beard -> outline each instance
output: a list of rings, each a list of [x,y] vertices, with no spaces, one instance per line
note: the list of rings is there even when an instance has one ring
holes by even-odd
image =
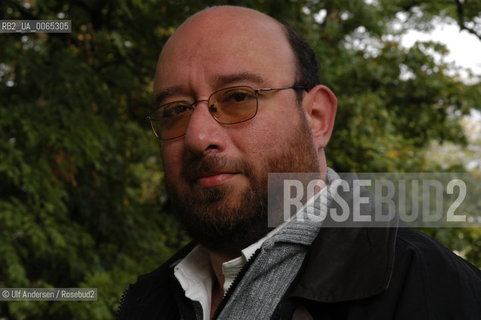
[[[238,255],[240,251],[261,238],[269,232],[267,211],[268,195],[268,172],[320,172],[317,152],[314,146],[311,133],[303,113],[301,112],[300,124],[292,136],[288,137],[283,151],[271,155],[262,162],[257,169],[248,161],[237,159],[228,159],[213,155],[189,159],[184,164],[181,175],[184,180],[193,184],[199,173],[217,171],[222,169],[231,172],[238,172],[248,179],[249,184],[243,191],[229,184],[205,188],[193,188],[188,192],[179,191],[172,179],[166,172],[166,186],[172,209],[177,213],[180,220],[186,230],[194,240],[208,249],[225,255]]]

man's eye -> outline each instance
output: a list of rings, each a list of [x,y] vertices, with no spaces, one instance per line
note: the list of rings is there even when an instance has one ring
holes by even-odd
[[[237,102],[241,102],[247,99],[249,97],[244,93],[236,93],[232,95],[231,98],[232,99]]]
[[[227,103],[239,103],[246,102],[254,98],[255,98],[253,94],[249,92],[239,91],[235,92],[231,92],[225,95],[223,99],[222,98],[222,102]]]
[[[165,106],[162,113],[162,118],[167,119],[180,116],[181,115],[187,111],[191,110],[192,106],[186,103],[173,103],[175,104]]]

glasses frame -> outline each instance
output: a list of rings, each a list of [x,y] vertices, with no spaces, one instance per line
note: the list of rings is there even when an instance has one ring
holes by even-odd
[[[258,99],[260,94],[273,91],[277,91],[290,89],[299,90],[306,90],[306,87],[302,85],[295,85],[282,87],[272,88],[269,87],[259,88],[256,89],[250,86],[246,85],[240,85],[238,86],[234,86],[222,88],[214,91],[209,95],[208,99],[197,100],[188,105],[194,109],[199,103],[204,102],[209,102],[213,95],[217,94],[219,92],[231,89],[242,88],[247,88],[251,89],[255,93],[256,103],[256,109],[253,115],[246,119],[234,122],[230,122],[226,123],[222,122],[215,117],[209,110],[209,113],[215,121],[222,125],[231,125],[240,123],[248,121],[252,119],[256,116],[258,111],[259,103]],[[161,138],[158,134],[154,128],[154,121],[160,121],[153,118],[152,114],[156,112],[162,108],[172,103],[179,102],[186,102],[181,100],[178,100],[163,104],[153,110],[147,117],[150,123],[151,128],[157,138],[162,141],[167,141],[179,138],[185,135],[185,131],[183,134],[173,137],[169,138]]]

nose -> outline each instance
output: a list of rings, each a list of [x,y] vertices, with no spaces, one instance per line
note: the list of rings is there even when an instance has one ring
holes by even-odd
[[[209,112],[208,103],[205,99],[197,102],[197,106],[191,116],[184,138],[184,143],[187,151],[197,155],[210,153],[211,152],[220,152],[225,149],[227,137],[227,133],[224,127],[215,120]]]

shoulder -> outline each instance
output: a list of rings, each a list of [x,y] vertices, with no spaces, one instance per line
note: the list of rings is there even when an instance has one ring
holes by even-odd
[[[413,264],[425,269],[429,269],[429,273],[433,276],[440,272],[444,272],[448,271],[453,272],[455,271],[464,276],[471,276],[477,282],[481,283],[481,273],[480,269],[470,263],[427,235],[417,230],[409,228],[399,228],[397,236],[396,255],[396,259],[408,259]]]
[[[143,275],[140,275],[135,283],[129,285],[124,293],[120,303],[119,312],[119,319],[131,319],[133,314],[137,318],[147,319],[156,319],[156,314],[160,311],[170,314],[175,314],[176,311],[171,308],[175,308],[172,291],[176,282],[171,280],[173,279],[172,267],[178,261],[184,257],[195,247],[195,243],[189,243],[158,268],[151,272]],[[172,309],[170,312],[165,309]]]
[[[169,280],[172,274],[171,269],[177,262],[183,258],[195,247],[195,243],[192,242],[182,248],[174,255],[165,262],[159,267],[151,272],[138,277],[137,282],[131,285],[132,289],[136,288],[137,291],[144,291],[149,290],[153,287],[158,288],[159,285],[166,284]]]
[[[400,313],[403,307],[412,310],[412,306],[419,306],[425,313],[425,319],[446,319],[450,317],[468,319],[477,319],[481,314],[481,271],[475,266],[471,264],[428,236],[416,230],[408,228],[399,228],[397,237],[395,253],[395,263],[391,281],[390,289],[398,293]]]

